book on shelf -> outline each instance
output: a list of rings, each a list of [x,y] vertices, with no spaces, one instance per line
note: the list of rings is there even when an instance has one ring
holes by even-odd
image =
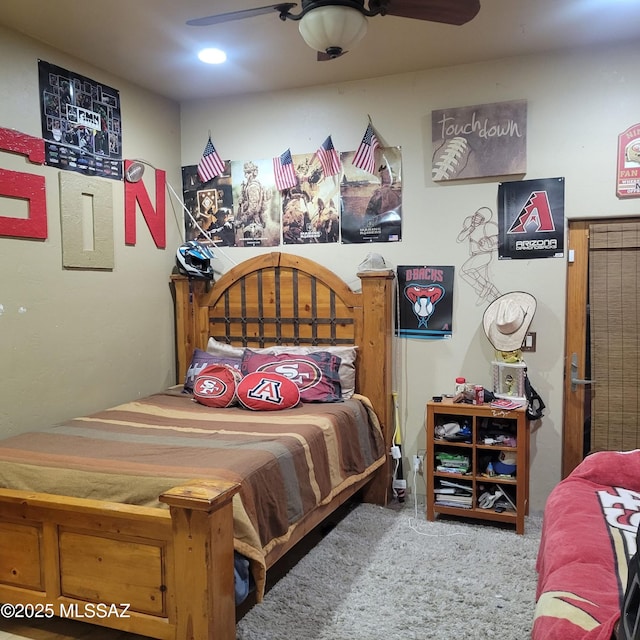
[[[449,500],[450,499],[437,499],[435,502],[436,506],[446,506],[464,509],[471,509],[472,507],[471,502],[467,503],[461,503]]]
[[[463,475],[468,472],[469,468],[467,467],[451,467],[447,466],[437,465],[436,470],[437,472],[446,473],[451,473]]]
[[[459,502],[466,502],[470,503],[472,498],[470,495],[464,496],[465,495],[447,494],[439,494],[436,498],[443,500]]]
[[[439,483],[444,487],[450,487],[460,489],[467,492],[472,492],[472,488],[470,485],[466,485],[453,481],[446,480],[442,479]]]

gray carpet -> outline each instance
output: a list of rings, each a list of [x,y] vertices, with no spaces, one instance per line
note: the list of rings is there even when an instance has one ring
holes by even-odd
[[[540,514],[528,516],[525,536],[516,535],[514,529],[451,519],[426,522],[423,506],[406,503],[398,508],[383,508],[362,503],[353,510],[270,589],[263,603],[252,607],[238,623],[238,640],[372,640],[475,639],[524,640],[529,637],[533,618],[536,581],[535,560],[539,543],[542,518]]]

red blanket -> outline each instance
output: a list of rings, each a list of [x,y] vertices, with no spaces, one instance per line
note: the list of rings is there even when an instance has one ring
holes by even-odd
[[[533,640],[610,640],[619,617],[627,578],[628,560],[636,551],[636,534],[640,517],[640,449],[629,452],[600,452],[590,455],[564,480],[555,487],[546,503],[540,548],[537,563],[538,579],[536,612],[532,634]]]

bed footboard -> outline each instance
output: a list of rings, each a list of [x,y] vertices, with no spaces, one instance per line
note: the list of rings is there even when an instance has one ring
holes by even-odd
[[[233,569],[233,531],[232,498],[238,489],[238,484],[226,482],[202,482],[174,488],[159,498],[169,506],[169,510],[157,509],[0,488],[0,602],[5,603],[2,615],[30,620],[38,618],[64,617],[160,639],[175,640],[233,640],[235,636],[235,611]]]

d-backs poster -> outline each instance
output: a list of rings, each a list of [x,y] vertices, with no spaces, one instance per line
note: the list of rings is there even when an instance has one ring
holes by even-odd
[[[398,303],[397,334],[401,337],[423,338],[427,339],[450,338],[452,333],[454,266],[397,266],[399,303]]]
[[[564,256],[564,178],[541,179],[500,183],[498,193],[498,259],[526,259]]]

